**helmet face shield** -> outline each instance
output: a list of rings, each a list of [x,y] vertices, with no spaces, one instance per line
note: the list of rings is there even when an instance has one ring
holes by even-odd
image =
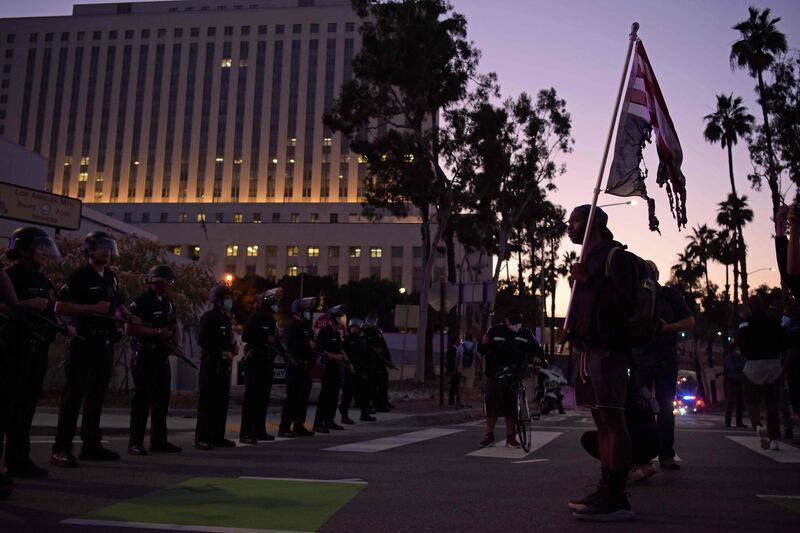
[[[95,240],[93,244],[93,251],[97,251],[103,249],[108,251],[112,257],[118,257],[119,255],[116,241],[112,238],[108,237],[102,237]]]
[[[36,238],[32,241],[31,248],[34,251],[38,251],[48,258],[58,259],[62,257],[54,241],[49,237],[42,236]]]

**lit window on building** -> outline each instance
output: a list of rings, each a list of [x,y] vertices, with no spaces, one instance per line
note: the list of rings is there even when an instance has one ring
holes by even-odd
[[[288,146],[292,147],[296,146],[297,140],[297,139],[293,137],[294,138],[289,138],[288,142]]]
[[[318,223],[319,221],[319,214],[317,213],[311,213],[310,216],[310,222],[313,223]]]
[[[197,213],[196,220],[198,222],[205,222],[206,220],[206,214],[201,212],[202,213]]]
[[[72,156],[66,156],[64,162],[64,166],[70,166],[72,163]]]
[[[370,257],[373,258],[381,258],[382,256],[382,247],[371,247],[370,250]]]
[[[349,247],[349,257],[352,258],[360,258],[361,256],[361,248],[359,247]]]
[[[188,214],[186,213],[179,213],[178,220],[179,223],[183,223],[188,222]]]
[[[262,217],[261,213],[253,213],[252,218],[252,222],[255,223],[261,223],[262,221]]]
[[[173,255],[177,256],[181,256],[182,252],[182,247],[178,245],[174,245],[169,247],[169,248]]]
[[[297,277],[299,274],[299,268],[296,266],[290,266],[287,271],[287,275],[291,277]]]
[[[225,58],[221,60],[221,67],[224,68],[231,68],[232,66],[232,59],[228,58]]]
[[[241,213],[235,213],[234,216],[234,223],[239,223],[237,224],[243,223],[243,214]]]
[[[220,163],[224,162],[224,158],[221,156],[219,156],[215,158],[215,162]]]
[[[257,245],[248,245],[247,248],[246,253],[247,257],[257,257],[258,255],[259,246]]]
[[[200,256],[200,246],[195,245],[190,247],[191,255],[191,259],[196,261],[199,260]]]
[[[290,215],[290,219],[291,223],[299,223],[300,221],[300,217],[299,213],[293,213]]]
[[[293,245],[295,246],[287,246],[287,256],[290,257],[297,257],[299,254],[299,246]]]
[[[87,182],[88,178],[88,173],[86,172],[81,172],[79,175],[79,182]]]
[[[226,257],[237,257],[238,255],[238,245],[227,245],[226,248]]]
[[[332,138],[328,137],[324,137],[326,138],[323,138],[323,146],[331,146],[332,144]]]
[[[308,246],[308,257],[319,257],[319,254],[320,250],[318,246]]]

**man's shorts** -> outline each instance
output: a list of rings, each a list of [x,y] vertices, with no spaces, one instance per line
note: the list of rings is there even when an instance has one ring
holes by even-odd
[[[578,374],[575,385],[576,401],[577,405],[592,408],[607,408],[624,410],[629,366],[629,352],[625,350],[609,350],[591,349],[580,354],[578,361]]]
[[[470,366],[472,367],[466,368],[460,367],[459,373],[461,378],[461,382],[471,386],[474,382],[475,376],[475,366]]]
[[[487,376],[485,394],[486,417],[516,417],[516,392],[511,382],[507,380],[498,380]]]

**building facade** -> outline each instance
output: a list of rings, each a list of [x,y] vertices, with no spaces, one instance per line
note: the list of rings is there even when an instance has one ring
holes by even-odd
[[[367,164],[349,149],[348,140],[323,125],[322,114],[330,109],[342,84],[353,78],[353,60],[359,49],[358,18],[347,0],[188,0],[76,5],[71,16],[0,19],[0,135],[47,159],[45,190],[81,199],[102,213],[155,234],[175,252],[209,262],[217,271],[280,277],[305,271],[336,276],[340,283],[373,275],[392,279],[412,289],[421,260],[419,225],[414,218],[367,223],[359,215]],[[434,275],[443,273],[443,257]]]

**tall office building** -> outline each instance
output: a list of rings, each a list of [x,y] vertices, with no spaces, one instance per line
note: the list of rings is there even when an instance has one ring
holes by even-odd
[[[333,275],[341,282],[374,275],[393,279],[412,289],[421,260],[418,225],[414,218],[369,224],[359,216],[367,165],[349,150],[348,141],[323,125],[322,114],[331,108],[342,84],[353,77],[353,60],[359,49],[358,19],[347,0],[187,0],[76,5],[71,16],[0,19],[0,135],[47,158],[46,189],[96,204],[95,209],[151,231],[178,253],[209,261],[217,270],[279,277],[304,271]]]

